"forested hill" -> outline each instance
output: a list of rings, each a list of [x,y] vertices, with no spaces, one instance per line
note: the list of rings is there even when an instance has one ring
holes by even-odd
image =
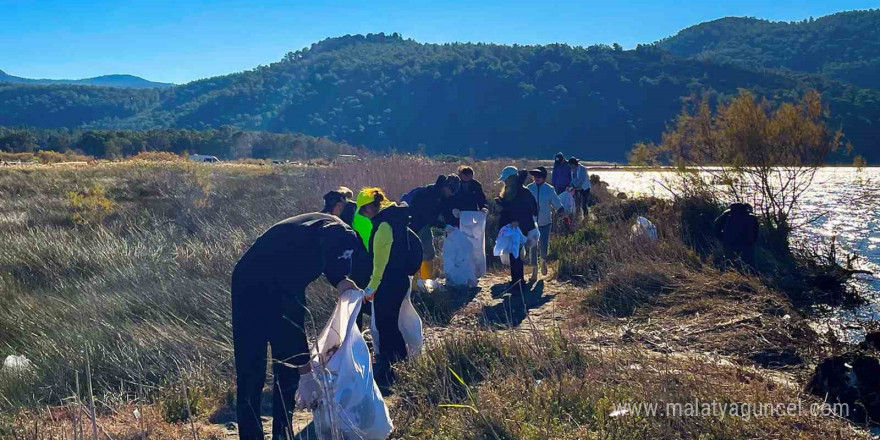
[[[880,88],[880,9],[875,10],[843,12],[815,19],[810,19],[799,22],[774,22],[752,18],[725,18],[693,26],[659,42],[660,46],[678,56],[694,57],[761,68],[784,69],[819,74],[871,88]]]
[[[0,69],[0,82],[35,84],[63,84],[86,85],[110,87],[135,88],[146,88],[169,87],[173,84],[149,81],[137,76],[122,74],[104,75],[96,77],[75,80],[35,79],[24,78],[10,75]]]
[[[327,39],[306,50],[289,53],[282,61],[244,72],[198,81],[168,89],[136,90],[70,86],[0,85],[0,125],[19,126],[141,129],[163,127],[200,129],[230,125],[245,129],[300,132],[313,136],[325,136],[382,151],[424,151],[430,153],[547,157],[558,151],[593,159],[622,161],[635,141],[658,140],[667,123],[681,110],[683,100],[692,94],[707,94],[715,100],[737,93],[738,88],[748,88],[773,100],[792,99],[808,88],[820,89],[831,106],[835,126],[842,126],[855,146],[870,161],[880,160],[876,127],[880,126],[880,94],[818,76],[789,74],[676,57],[650,44],[627,52],[616,46],[571,47],[566,45],[508,46],[485,44],[422,44],[393,35],[376,34]]]

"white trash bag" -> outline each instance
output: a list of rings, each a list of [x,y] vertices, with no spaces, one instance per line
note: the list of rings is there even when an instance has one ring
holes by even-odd
[[[411,297],[411,288],[402,302],[399,314],[398,327],[401,332],[407,348],[408,357],[414,357],[421,353],[424,343],[422,320],[412,304]],[[372,339],[374,355],[378,356],[380,352],[380,337],[375,320],[375,301],[372,306],[370,332]]]
[[[572,192],[566,190],[559,194],[559,198],[566,213],[569,214],[574,214],[576,210],[576,204],[575,199]]]
[[[652,222],[643,216],[639,216],[632,227],[631,238],[645,238],[651,241],[656,241],[658,237],[657,228]]]
[[[22,355],[8,355],[4,360],[2,367],[2,371],[12,373],[16,373],[21,374],[31,370],[32,364],[30,360],[26,357]]]
[[[460,229],[471,242],[474,255],[475,265],[475,274],[478,279],[485,276],[487,269],[485,235],[485,230],[487,219],[487,213],[480,211],[462,211],[460,219]]]
[[[344,439],[385,440],[394,428],[386,405],[374,380],[371,359],[368,348],[356,324],[356,318],[360,312],[365,292],[358,290],[348,290],[341,296],[328,323],[317,338],[316,344],[311,350],[312,373],[301,375],[299,387],[296,398],[297,402],[312,409],[315,426],[319,438],[334,439]],[[300,392],[313,394],[305,397]]]
[[[471,288],[477,286],[476,263],[473,250],[473,244],[461,229],[457,228],[451,228],[443,242],[442,253],[443,266],[446,278],[446,285],[452,287]]]
[[[526,244],[527,238],[518,227],[508,224],[500,229],[493,250],[493,254],[500,257],[503,264],[507,265],[511,264],[509,260],[511,255],[516,258],[520,257],[520,253],[522,246]]]

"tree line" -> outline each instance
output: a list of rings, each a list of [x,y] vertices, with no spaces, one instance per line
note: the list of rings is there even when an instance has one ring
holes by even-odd
[[[226,159],[252,158],[265,159],[302,159],[320,157],[333,157],[339,154],[361,154],[361,149],[325,138],[308,136],[298,133],[276,133],[240,130],[230,126],[224,126],[219,129],[194,130],[182,129],[120,130],[84,130],[17,128],[0,127],[0,151],[15,153],[35,153],[40,151],[71,152],[94,157],[112,159],[132,156],[144,151],[165,151],[180,154],[202,154],[213,155]]]
[[[637,142],[659,142],[661,133],[692,96],[706,97],[712,107],[728,101],[744,89],[777,103],[792,101],[810,89],[818,90],[829,107],[828,123],[843,129],[855,150],[872,162],[880,160],[880,140],[875,135],[880,119],[880,93],[821,76],[761,69],[674,56],[658,45],[641,45],[633,50],[623,50],[619,45],[580,47],[558,44],[532,46],[481,44],[421,44],[394,34],[370,34],[327,39],[302,50],[289,53],[281,61],[247,71],[160,90],[133,90],[67,86],[0,86],[0,125],[96,129],[151,130],[162,128],[217,130],[226,125],[249,131],[306,133],[382,152],[394,151],[477,156],[551,157],[558,151],[593,159],[620,161]]]

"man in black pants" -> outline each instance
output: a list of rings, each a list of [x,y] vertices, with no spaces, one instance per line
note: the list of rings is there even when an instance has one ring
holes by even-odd
[[[271,346],[274,378],[273,413],[273,439],[287,438],[300,373],[308,372],[308,344],[304,333],[305,301],[305,288],[323,273],[339,294],[357,287],[349,278],[354,250],[360,244],[355,233],[336,216],[320,213],[310,213],[290,218],[275,225],[258,238],[236,265],[232,277],[232,322],[237,391],[237,413],[240,439],[245,440],[263,440],[263,432],[260,413],[262,391],[265,380],[267,343]]]
[[[374,301],[374,310],[376,326],[379,334],[379,351],[376,370],[376,381],[383,387],[393,382],[394,378],[391,366],[407,357],[407,346],[398,325],[401,306],[410,288],[410,278],[418,269],[421,262],[421,243],[415,233],[409,230],[409,208],[397,205],[385,200],[381,193],[374,191],[372,202],[362,205],[360,214],[372,220],[373,228],[369,243],[369,250],[373,265],[373,269],[369,284],[366,290],[366,299]],[[370,195],[361,193],[359,199]]]

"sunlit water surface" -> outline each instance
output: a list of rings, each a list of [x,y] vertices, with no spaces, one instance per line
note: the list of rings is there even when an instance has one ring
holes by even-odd
[[[860,169],[844,167],[840,168],[826,168],[819,170],[812,185],[804,195],[793,223],[804,225],[797,229],[792,239],[793,243],[816,243],[836,237],[839,255],[854,254],[860,256],[855,267],[880,274],[880,172],[880,168],[868,168]],[[873,275],[857,275],[852,282],[852,288],[857,290],[869,301],[865,304],[854,308],[839,308],[821,311],[813,325],[820,331],[832,330],[840,337],[853,341],[862,339],[865,335],[858,321],[873,321],[880,318],[880,277]],[[596,174],[614,190],[625,192],[632,196],[639,195],[651,195],[659,197],[670,197],[671,193],[667,189],[671,176],[670,172],[654,171],[637,172],[622,170],[600,170],[591,170],[591,174]],[[815,219],[809,223],[805,219]]]

